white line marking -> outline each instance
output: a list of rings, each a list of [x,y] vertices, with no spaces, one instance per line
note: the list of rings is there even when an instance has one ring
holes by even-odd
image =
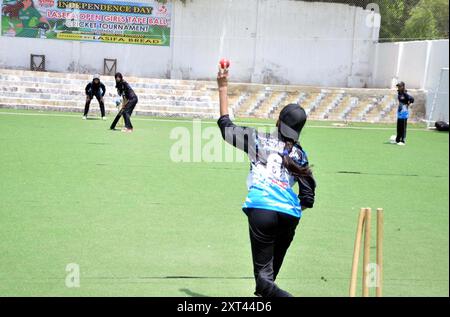
[[[81,122],[81,115],[71,114],[40,113],[26,113],[4,112],[0,111],[0,115],[7,115],[30,116],[39,116],[58,117],[79,118]],[[325,126],[319,126],[307,126],[307,128],[334,129],[366,130],[381,130],[392,131],[395,127],[390,128],[376,127],[347,127]],[[182,123],[191,123],[194,119],[189,120],[185,119],[161,119],[153,118],[137,117],[133,117],[133,120],[140,121],[162,122],[175,123],[179,122]],[[266,123],[248,122],[238,121],[239,125],[243,125],[264,126],[272,127],[274,123]],[[419,131],[432,132],[424,127],[423,129],[417,128],[411,128],[407,131]],[[200,120],[204,123],[211,124],[216,124],[216,121],[206,120]]]

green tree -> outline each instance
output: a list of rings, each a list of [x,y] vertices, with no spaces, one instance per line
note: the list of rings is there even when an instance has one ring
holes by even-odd
[[[431,39],[448,38],[449,34],[448,24],[449,26],[449,7],[448,0],[421,0],[418,4],[411,12],[410,18],[406,21],[405,26],[402,32],[402,37],[406,39]]]
[[[381,19],[380,41],[385,42],[405,40],[427,39],[448,38],[449,34],[449,5],[448,0],[297,0],[295,1],[340,3],[366,8],[371,3],[379,4]],[[184,3],[196,0],[178,0]],[[167,2],[167,0],[156,0],[160,2]]]
[[[380,8],[381,20],[380,41],[395,41],[401,39],[405,23],[409,19],[412,9],[418,4],[420,0],[380,0],[376,1]]]

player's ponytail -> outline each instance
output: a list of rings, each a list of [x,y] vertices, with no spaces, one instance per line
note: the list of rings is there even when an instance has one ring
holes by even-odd
[[[123,75],[119,72],[115,74],[115,79],[119,78],[120,80],[118,83],[116,80],[116,84],[115,88],[117,89],[119,95],[121,96],[123,92]]]
[[[282,157],[282,161],[283,167],[284,167],[295,177],[297,177],[312,176],[312,172],[309,166],[305,166],[305,167],[298,165],[289,155],[292,151],[295,144],[292,140],[285,140],[285,148]]]

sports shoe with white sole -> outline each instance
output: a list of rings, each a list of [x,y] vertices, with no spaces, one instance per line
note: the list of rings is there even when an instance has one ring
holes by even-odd
[[[87,120],[87,116],[83,116],[82,119],[83,120]]]
[[[400,143],[397,143],[397,145],[401,146],[405,146],[406,144],[402,142],[398,142]]]

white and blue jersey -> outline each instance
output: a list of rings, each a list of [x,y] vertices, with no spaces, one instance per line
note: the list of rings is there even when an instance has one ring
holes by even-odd
[[[398,119],[409,119],[409,108],[410,104],[414,103],[414,98],[405,92],[401,93],[398,93],[398,97],[399,103],[397,114]]]
[[[259,160],[251,160],[251,167],[247,182],[247,186],[249,191],[243,206],[244,210],[248,208],[261,209],[268,209],[279,212],[286,213],[295,217],[300,218],[302,213],[300,201],[297,194],[294,192],[293,187],[297,181],[283,166],[281,154],[285,147],[285,143],[270,135],[258,135],[257,140],[257,147],[261,150],[267,151],[267,157],[264,163]],[[289,155],[297,164],[304,166],[308,165],[306,154],[300,147],[296,146]]]
[[[243,210],[250,209],[263,209],[288,214],[297,218],[300,218],[302,214],[302,206],[310,208],[313,206],[315,193],[315,182],[312,176],[299,177],[295,177],[282,165],[282,154],[286,145],[277,135],[260,133],[253,129],[234,125],[227,115],[220,118],[218,123],[221,129],[225,141],[240,149],[245,151],[248,155],[251,163],[250,171],[247,181],[248,193],[243,206]],[[308,162],[307,155],[299,145],[295,145],[289,155],[295,163],[302,167],[308,166]],[[299,184],[300,193],[296,194],[293,189],[295,183]]]

